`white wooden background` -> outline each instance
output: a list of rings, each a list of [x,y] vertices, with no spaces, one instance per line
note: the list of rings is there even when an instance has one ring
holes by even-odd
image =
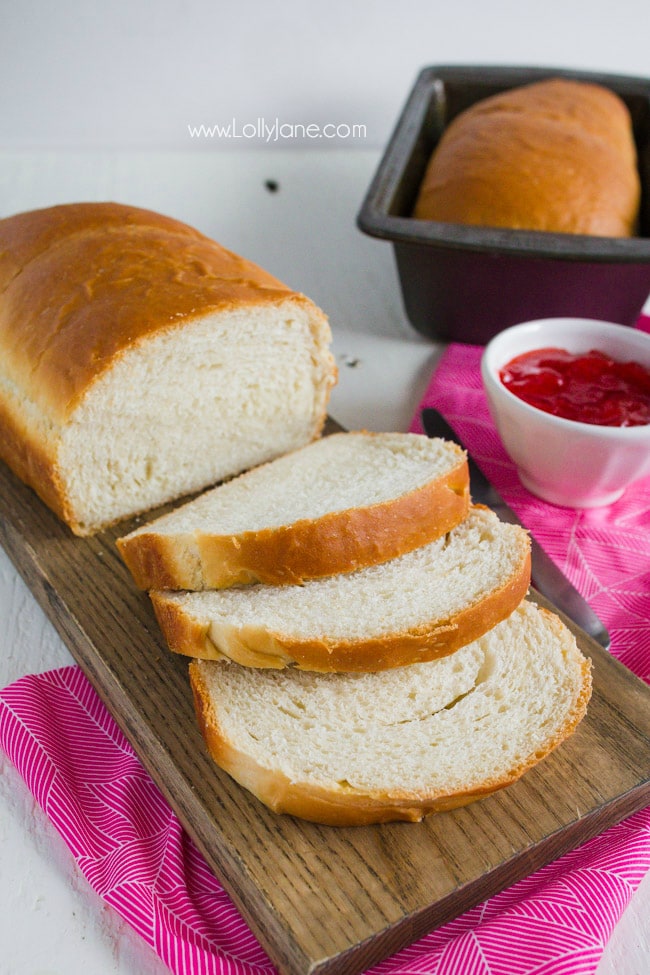
[[[375,0],[237,0],[56,0],[4,0],[0,7],[0,144],[9,147],[99,147],[188,148],[187,124],[238,118],[243,123],[259,116],[324,123],[342,120],[367,124],[367,147],[382,147],[417,69],[424,65],[446,63],[538,64],[647,75],[650,9],[647,0]]]

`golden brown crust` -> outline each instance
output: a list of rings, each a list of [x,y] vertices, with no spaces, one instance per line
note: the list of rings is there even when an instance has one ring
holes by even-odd
[[[186,656],[204,659],[218,659],[221,655],[216,653],[216,649],[209,639],[209,626],[190,617],[182,611],[177,604],[168,600],[163,592],[151,591],[150,596],[155,615],[159,625],[167,642],[169,649]]]
[[[145,210],[111,203],[74,204],[23,213],[0,221],[0,292],[1,296],[0,330],[7,366],[36,402],[47,403],[51,416],[63,423],[87,388],[127,349],[136,346],[153,333],[179,327],[199,315],[249,304],[276,303],[297,295],[266,272],[180,222]]]
[[[615,237],[629,236],[635,233],[640,197],[640,183],[636,166],[636,153],[630,117],[624,102],[606,87],[565,79],[551,79],[511,90],[480,101],[453,120],[443,134],[427,168],[414,212],[415,218],[463,224]]]
[[[216,589],[244,583],[299,584],[306,580],[352,571],[397,557],[433,541],[454,528],[465,518],[469,510],[469,477],[466,459],[459,452],[458,463],[446,475],[400,497],[373,505],[329,513],[317,519],[304,519],[290,525],[227,536],[200,534],[175,538],[151,531],[143,532],[118,540],[118,548],[138,587],[145,589]]]
[[[578,697],[563,724],[541,749],[503,777],[486,780],[479,785],[448,794],[415,795],[406,792],[380,793],[365,793],[348,786],[337,786],[330,789],[290,780],[281,772],[264,767],[238,748],[223,734],[200,670],[195,662],[189,666],[190,681],[198,724],[211,757],[223,770],[275,812],[287,814],[326,825],[337,826],[356,826],[399,821],[416,822],[433,813],[447,811],[476,801],[512,784],[555,749],[573,733],[585,714],[591,694],[591,668],[589,660],[581,659],[581,685]]]
[[[0,456],[20,479],[34,489],[41,499],[56,513],[58,517],[72,525],[74,519],[65,498],[65,492],[57,471],[55,457],[56,442],[52,439],[45,443],[37,440],[22,419],[4,403],[0,400]]]
[[[175,601],[168,598],[165,592],[150,592],[155,614],[171,651],[196,658],[215,659],[227,657],[244,666],[278,668],[289,666],[317,672],[372,672],[436,659],[447,655],[477,639],[513,612],[527,593],[530,583],[530,551],[528,546],[516,572],[500,587],[449,620],[442,620],[401,633],[387,634],[379,638],[366,637],[353,641],[323,638],[298,641],[284,634],[272,633],[257,627],[237,628],[224,624],[217,628],[191,618]]]

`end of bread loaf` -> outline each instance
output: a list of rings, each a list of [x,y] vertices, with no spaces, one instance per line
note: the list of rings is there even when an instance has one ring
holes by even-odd
[[[612,91],[602,86],[570,79],[554,78],[512,89],[477,102],[449,123],[430,159],[414,209],[416,219],[490,227],[615,237],[631,236],[636,232],[640,198],[640,182],[636,162],[636,150],[630,115],[624,102]]]
[[[331,334],[326,317],[312,302],[186,225],[151,212],[114,204],[77,204],[17,215],[0,222],[0,282],[4,288],[0,311],[0,456],[79,534],[90,534],[114,522],[198,490],[307,443],[320,434],[336,369],[330,350]]]
[[[215,762],[271,809],[328,825],[360,825],[394,820],[417,821],[427,815],[466,804],[512,784],[569,737],[584,716],[591,693],[590,662],[581,655],[572,634],[556,616],[525,600],[511,615],[475,642],[440,660],[373,674],[316,674],[299,671],[253,671],[228,661],[194,661],[190,666],[190,677],[200,729]]]
[[[330,334],[325,319],[305,301],[290,298],[279,304],[207,315],[158,335],[125,354],[95,382],[61,431],[56,460],[58,478],[66,484],[66,510],[76,532],[87,534],[107,524],[196,491],[294,449],[317,437],[324,422],[332,378],[328,349]]]
[[[464,519],[469,509],[469,477],[465,453],[456,444],[407,433],[370,433],[361,431],[334,434],[237,477],[118,540],[117,546],[137,585],[143,589],[214,589],[253,583],[297,585],[311,579],[352,571],[398,557],[447,533]]]

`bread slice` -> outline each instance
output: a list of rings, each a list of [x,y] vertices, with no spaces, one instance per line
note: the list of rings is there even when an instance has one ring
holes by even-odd
[[[273,810],[330,825],[357,825],[398,820],[416,821],[429,814],[469,803],[512,783],[572,734],[586,710],[591,691],[590,663],[581,654],[572,634],[556,616],[524,600],[511,616],[480,638],[449,657],[374,674],[317,674],[291,670],[252,670],[228,661],[194,661],[189,668],[199,726],[216,763]]]
[[[465,517],[469,508],[468,468],[464,452],[454,443],[403,433],[346,432],[330,436],[237,477],[117,541],[118,548],[140,589],[212,589],[253,582],[285,584],[351,571],[399,556],[444,535]]]
[[[61,205],[0,220],[0,456],[78,534],[90,534],[111,523],[198,490],[306,444],[320,433],[336,368],[330,350],[331,334],[326,318],[314,304],[250,262],[230,252],[187,225],[152,212],[111,203]]]
[[[151,596],[156,614],[171,650],[198,658],[228,657],[249,667],[278,668],[289,666],[318,671],[370,671],[391,668],[446,655],[478,637],[512,612],[526,593],[530,579],[530,542],[525,530],[500,522],[491,510],[476,505],[463,522],[445,536],[397,559],[352,573],[310,581],[301,586],[254,586],[202,592],[153,591]]]

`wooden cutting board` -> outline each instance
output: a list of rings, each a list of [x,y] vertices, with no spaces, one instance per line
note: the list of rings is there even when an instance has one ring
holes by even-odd
[[[422,823],[349,828],[322,827],[272,813],[211,763],[195,723],[185,660],[165,649],[147,595],[136,590],[115,549],[115,539],[135,525],[131,522],[90,539],[76,539],[35,496],[0,463],[0,541],[206,859],[281,972],[290,975],[360,972],[637,810],[650,802],[650,689],[574,626],[582,650],[593,659],[594,691],[588,714],[573,737],[514,786],[468,807],[431,817]]]

